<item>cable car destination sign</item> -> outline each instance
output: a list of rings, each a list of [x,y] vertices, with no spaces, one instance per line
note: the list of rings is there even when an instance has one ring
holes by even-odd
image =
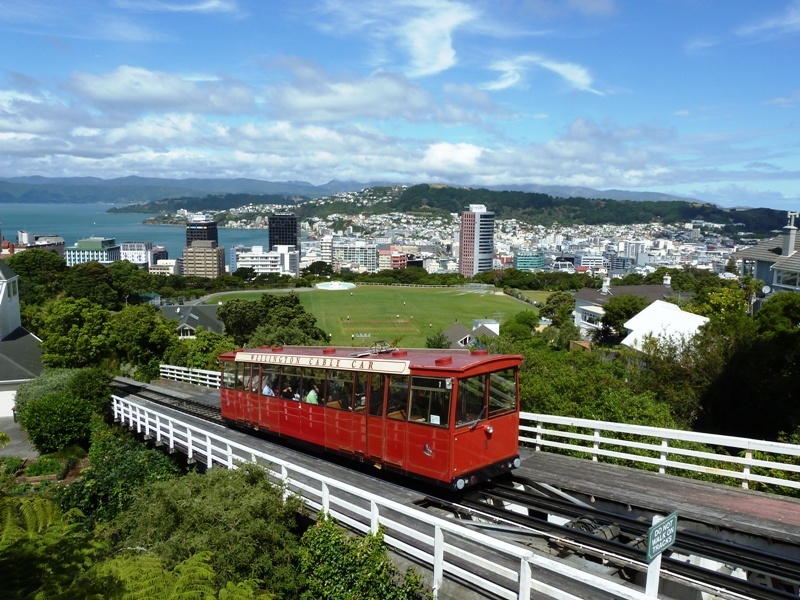
[[[678,513],[674,512],[648,529],[647,542],[647,551],[646,560],[648,564],[650,563],[663,552],[673,545],[676,541]]]

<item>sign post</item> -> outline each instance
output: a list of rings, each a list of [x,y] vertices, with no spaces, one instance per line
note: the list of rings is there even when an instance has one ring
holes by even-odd
[[[648,530],[646,559],[648,563],[648,569],[645,594],[650,597],[657,597],[658,593],[661,562],[661,554],[676,542],[678,513],[674,512],[667,517],[653,516],[653,524]]]

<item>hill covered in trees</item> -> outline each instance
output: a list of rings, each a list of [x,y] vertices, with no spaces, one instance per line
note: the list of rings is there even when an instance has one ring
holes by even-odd
[[[603,224],[622,225],[638,223],[660,222],[666,224],[676,224],[697,219],[732,226],[738,224],[738,228],[757,233],[765,233],[783,227],[786,221],[786,212],[770,209],[727,210],[713,204],[685,201],[641,201],[583,198],[579,197],[559,198],[539,193],[533,193],[438,186],[423,184],[407,188],[394,205],[394,210],[411,213],[450,213],[461,212],[470,204],[483,204],[496,213],[498,218],[507,219],[515,218],[528,223],[547,226],[556,223],[563,225],[598,225]]]

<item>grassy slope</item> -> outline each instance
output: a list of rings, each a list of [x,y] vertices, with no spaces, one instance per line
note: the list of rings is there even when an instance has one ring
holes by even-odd
[[[439,329],[445,329],[458,320],[471,329],[473,319],[490,318],[503,322],[513,315],[530,307],[503,294],[482,291],[476,292],[455,289],[417,288],[390,286],[360,286],[353,290],[303,290],[298,294],[305,308],[316,316],[318,326],[332,335],[332,344],[366,346],[377,340],[396,341],[401,347],[424,347],[426,338]],[[236,298],[256,299],[261,296],[260,291],[236,294],[226,294],[220,297],[223,302]],[[371,334],[362,338],[357,334]]]

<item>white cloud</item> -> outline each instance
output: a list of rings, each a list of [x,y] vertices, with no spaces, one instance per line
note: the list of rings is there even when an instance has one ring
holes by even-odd
[[[526,54],[511,59],[498,61],[492,64],[490,68],[501,73],[500,77],[495,81],[484,84],[482,88],[490,90],[501,90],[520,85],[525,81],[525,76],[530,69],[538,67],[556,73],[561,77],[574,89],[600,95],[604,95],[592,87],[593,80],[591,75],[585,67],[574,63],[556,61],[537,54]]]
[[[800,90],[795,90],[787,96],[773,98],[764,102],[764,104],[782,106],[780,107],[791,108],[800,105]]]
[[[769,37],[794,34],[800,32],[800,0],[794,0],[786,9],[784,13],[780,16],[767,18],[756,23],[740,27],[736,32],[738,35],[747,37],[758,36],[765,36]]]
[[[462,143],[452,143],[438,142],[430,145],[425,152],[423,159],[423,163],[427,169],[429,167],[435,171],[444,171],[452,174],[454,170],[458,172],[464,169],[471,168],[476,166],[484,151],[483,149],[472,144]]]
[[[163,12],[171,12],[186,13],[190,12],[201,13],[236,13],[239,9],[236,0],[203,0],[192,2],[171,2],[159,0],[115,0],[114,4],[119,7],[127,9],[146,11]]]
[[[399,68],[410,77],[422,77],[436,74],[451,68],[457,63],[457,54],[454,45],[454,35],[460,29],[477,21],[481,13],[471,4],[449,0],[388,0],[380,3],[327,0],[323,6],[324,18],[317,20],[317,26],[327,33],[344,37],[356,35],[374,46],[371,59],[384,67],[391,59],[387,58],[395,47],[402,49],[409,60],[405,66]]]
[[[241,83],[216,81],[206,82],[194,82],[160,71],[154,71],[132,66],[120,66],[111,73],[100,75],[76,72],[71,76],[69,84],[70,88],[84,98],[101,105],[135,108],[143,110],[181,108],[200,112],[223,113],[238,113],[252,111],[253,95],[251,90]]]

